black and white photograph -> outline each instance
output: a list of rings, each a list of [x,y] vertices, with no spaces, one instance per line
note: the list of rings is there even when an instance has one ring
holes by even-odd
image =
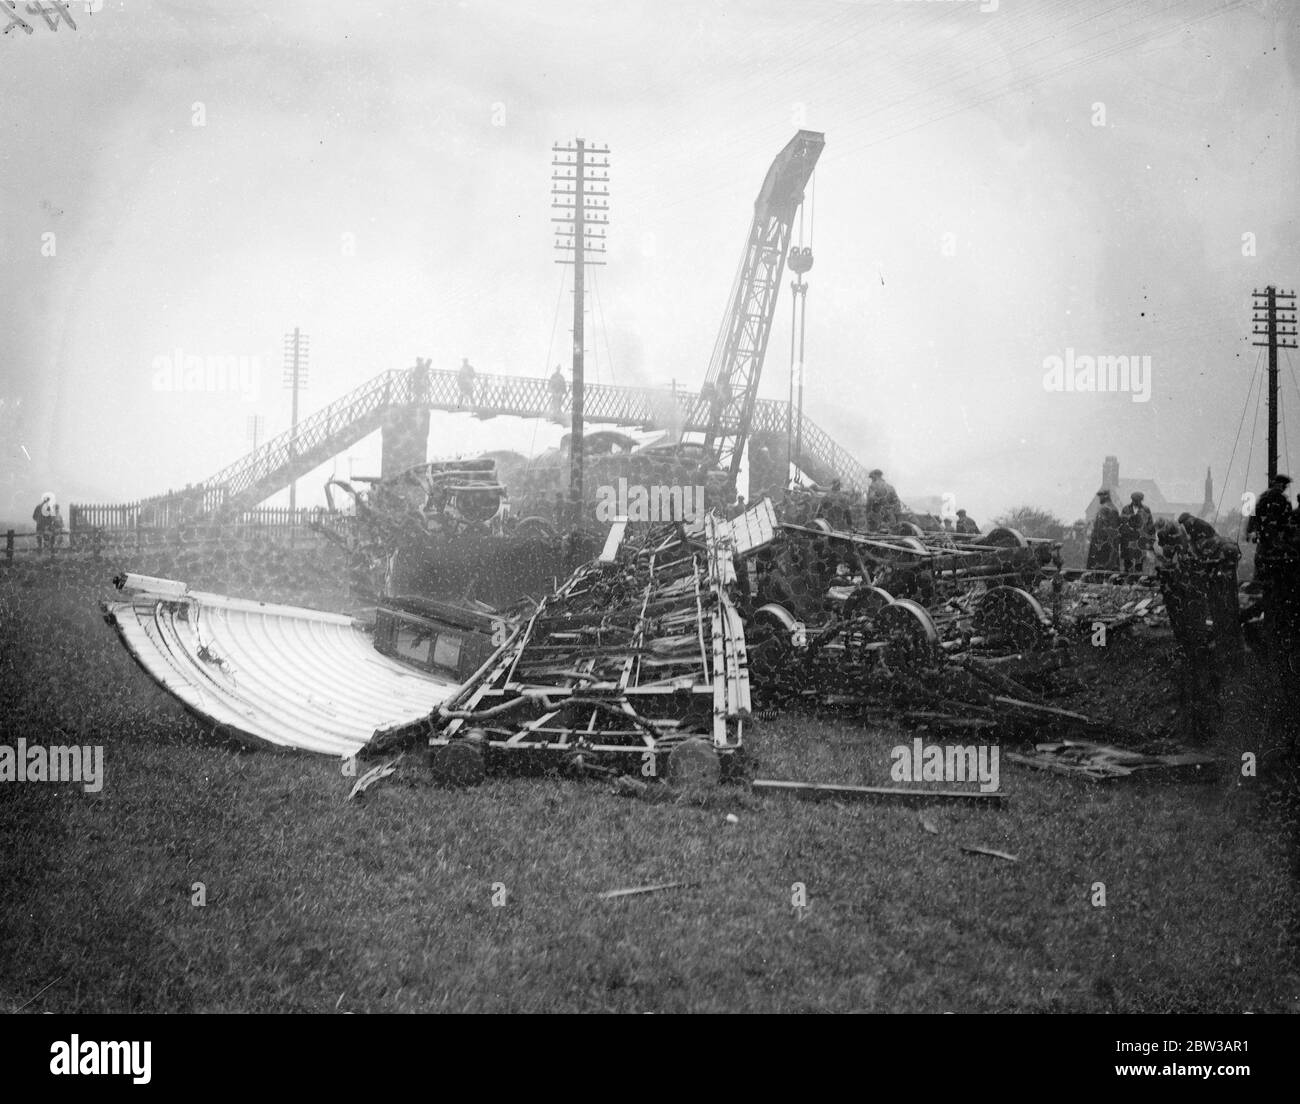
[[[1102,1080],[1250,1080],[1258,1015],[1300,1013],[1300,326],[1300,5],[1281,0],[0,0],[0,1010],[58,1030],[22,1059],[44,1077],[152,1082],[171,1045],[132,1023],[149,1014],[1073,1014],[1125,1018],[1082,1048]],[[1226,1018],[1198,1032],[1163,1022],[1183,1013]]]

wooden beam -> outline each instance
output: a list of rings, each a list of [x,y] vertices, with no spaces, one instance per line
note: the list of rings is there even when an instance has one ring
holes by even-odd
[[[816,797],[896,798],[914,801],[954,801],[976,803],[1000,804],[1007,796],[999,791],[990,792],[947,790],[925,790],[909,787],[882,787],[783,780],[760,780],[752,781],[752,789],[761,792],[788,792],[801,796]]]

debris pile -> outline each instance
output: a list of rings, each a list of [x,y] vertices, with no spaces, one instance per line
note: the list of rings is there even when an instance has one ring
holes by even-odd
[[[1059,617],[1081,636],[1093,634],[1099,625],[1104,626],[1107,634],[1128,630],[1137,625],[1158,626],[1168,625],[1168,615],[1156,579],[1152,578],[1144,582],[1108,584],[1082,581],[1065,584],[1059,600]]]
[[[784,524],[771,517],[771,537],[741,553],[752,597],[745,609],[758,715],[770,717],[792,701],[830,706],[878,723],[902,721],[923,728],[975,733],[983,737],[1031,738],[1046,725],[1074,736],[1134,742],[1164,735],[1167,719],[1152,705],[1136,724],[1119,709],[1100,717],[1069,707],[1068,698],[1095,689],[1099,678],[1094,647],[1124,642],[1136,628],[1164,630],[1168,618],[1154,580],[1131,575],[1110,581],[1061,571],[1055,542],[1027,540],[1014,530],[998,529],[975,539],[943,533],[873,534],[835,530],[820,519],[815,526]]]

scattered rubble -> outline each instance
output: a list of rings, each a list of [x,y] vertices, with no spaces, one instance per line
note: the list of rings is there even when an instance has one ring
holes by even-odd
[[[1172,777],[1206,777],[1203,768],[1215,767],[1217,760],[1203,752],[1183,751],[1167,754],[1146,754],[1128,749],[1079,741],[1066,741],[1038,744],[1033,755],[1007,752],[1006,759],[1023,765],[1098,780],[1106,780],[1130,776],[1135,773],[1160,772]]]

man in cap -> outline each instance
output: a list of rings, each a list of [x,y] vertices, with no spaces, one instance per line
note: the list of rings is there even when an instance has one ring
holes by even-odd
[[[1237,565],[1241,554],[1237,545],[1220,536],[1209,522],[1185,512],[1178,518],[1178,523],[1187,535],[1189,548],[1188,565],[1193,584],[1204,597],[1206,611],[1212,623],[1216,651],[1232,670],[1239,671],[1243,658],[1243,636],[1241,631]]]
[[[868,530],[876,532],[892,531],[901,518],[901,503],[895,490],[883,477],[883,471],[877,468],[869,472],[869,483],[867,498]]]
[[[567,385],[559,364],[557,364],[554,372],[550,378],[550,385],[552,416],[555,421],[561,422],[563,404],[567,391]]]
[[[1247,525],[1247,539],[1258,543],[1256,576],[1265,582],[1270,572],[1285,555],[1287,540],[1294,522],[1293,513],[1287,498],[1287,489],[1291,482],[1290,476],[1278,474],[1271,479],[1268,487],[1258,498]]]
[[[1288,649],[1300,623],[1300,551],[1296,546],[1300,524],[1287,499],[1287,489],[1292,481],[1288,475],[1277,474],[1270,480],[1268,488],[1258,497],[1247,525],[1247,540],[1257,542],[1255,561],[1255,580],[1261,584],[1266,626],[1273,650],[1279,655]]]
[[[831,488],[818,512],[818,516],[824,517],[835,529],[848,529],[852,527],[852,519],[849,500],[849,496],[843,491],[841,480],[837,478],[832,481]]]
[[[1085,567],[1091,571],[1118,571],[1120,567],[1120,551],[1119,542],[1120,514],[1111,501],[1110,490],[1103,488],[1098,493],[1099,506],[1094,521]]]
[[[977,523],[969,517],[965,508],[957,509],[956,532],[960,534],[979,535],[981,531]]]
[[[1129,502],[1120,513],[1120,536],[1122,567],[1125,572],[1138,572],[1144,569],[1147,550],[1152,548],[1154,541],[1155,525],[1153,516],[1149,508],[1144,505],[1144,494],[1140,491],[1133,491]]]
[[[1210,661],[1210,635],[1207,629],[1209,611],[1204,574],[1197,562],[1192,536],[1177,522],[1162,518],[1156,532],[1156,572],[1177,651],[1174,675],[1181,707],[1177,716],[1183,738],[1192,741],[1204,739],[1218,707],[1217,682]]]
[[[467,358],[462,358],[462,364],[458,372],[458,378],[461,402],[472,402],[474,397],[476,377],[476,372]]]

